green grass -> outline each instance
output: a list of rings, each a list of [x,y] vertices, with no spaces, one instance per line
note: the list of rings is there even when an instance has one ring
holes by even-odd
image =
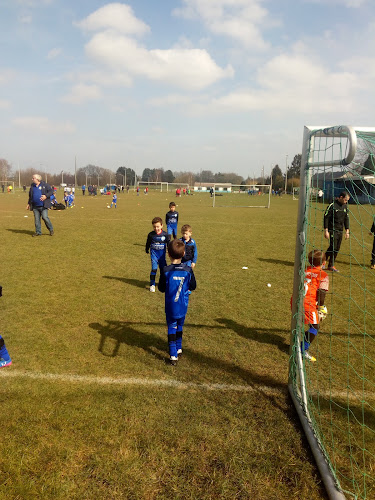
[[[0,466],[1,475],[0,496],[17,499],[80,499],[84,498],[125,499],[187,498],[192,499],[244,499],[327,498],[287,391],[288,349],[297,203],[288,197],[271,199],[271,209],[212,208],[209,194],[178,198],[179,224],[190,223],[198,246],[197,290],[192,293],[184,333],[184,355],[178,367],[168,366],[163,294],[147,292],[151,259],[143,251],[153,216],[165,216],[172,194],[150,192],[149,196],[120,193],[117,210],[105,208],[110,197],[77,196],[76,208],[50,214],[56,235],[33,238],[33,216],[25,211],[26,195],[17,191],[14,195],[0,194],[0,224],[3,297],[1,301],[1,329],[14,364],[0,372],[3,408]]]

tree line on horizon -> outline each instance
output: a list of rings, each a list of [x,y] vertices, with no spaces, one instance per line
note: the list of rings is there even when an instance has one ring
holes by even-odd
[[[197,173],[190,171],[173,171],[160,168],[145,168],[139,177],[132,168],[121,166],[114,171],[91,164],[78,168],[75,173],[63,171],[57,174],[48,172],[44,169],[37,173],[38,168],[30,167],[22,170],[14,169],[6,159],[0,159],[0,181],[19,181],[20,185],[30,185],[33,174],[39,173],[48,184],[57,186],[63,184],[74,185],[76,181],[78,185],[102,185],[113,184],[134,186],[138,181],[149,182],[162,182],[188,184],[192,186],[196,183],[228,183],[240,185],[257,184],[270,184],[272,178],[272,186],[276,189],[285,188],[285,174],[277,163],[272,169],[271,173],[265,176],[251,177],[246,178],[234,172],[221,172],[215,173],[210,170],[202,170]],[[287,171],[288,191],[291,185],[298,186],[301,166],[301,155],[297,153]]]

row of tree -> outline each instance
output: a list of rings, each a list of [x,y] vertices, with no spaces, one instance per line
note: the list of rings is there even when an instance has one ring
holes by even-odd
[[[218,183],[245,184],[270,184],[272,178],[272,184],[275,189],[284,188],[285,184],[285,176],[278,164],[274,166],[269,176],[263,177],[245,178],[235,173],[214,173],[210,170],[201,170],[198,174],[190,171],[173,171],[160,168],[145,168],[140,178],[133,169],[123,166],[114,171],[91,164],[84,167],[79,167],[75,173],[61,171],[58,175],[46,172],[39,172],[48,183],[56,186],[62,183],[69,184],[88,185],[92,184],[101,185],[111,184],[124,185],[134,185],[140,180],[147,182],[162,182],[188,184],[192,186],[197,182],[217,184]],[[23,185],[30,185],[32,174],[36,173],[36,169],[31,167],[24,170],[14,171],[8,161],[0,158],[0,181],[12,180]],[[297,154],[287,172],[288,181],[297,187],[299,183],[299,178],[301,162],[301,155]]]

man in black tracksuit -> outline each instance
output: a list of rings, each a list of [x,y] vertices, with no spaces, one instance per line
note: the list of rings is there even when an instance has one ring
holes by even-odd
[[[347,206],[350,195],[343,190],[333,203],[328,206],[324,214],[324,238],[329,239],[330,245],[326,252],[327,262],[327,270],[335,272],[338,272],[334,265],[338,253],[341,245],[343,230],[345,227],[345,239],[349,239],[349,216]]]

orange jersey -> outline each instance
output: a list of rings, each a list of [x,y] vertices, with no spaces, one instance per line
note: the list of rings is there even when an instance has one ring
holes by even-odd
[[[305,309],[316,309],[317,297],[318,290],[328,291],[329,287],[329,279],[328,275],[325,271],[321,269],[321,266],[316,267],[310,266],[305,269],[304,290],[304,305]]]

